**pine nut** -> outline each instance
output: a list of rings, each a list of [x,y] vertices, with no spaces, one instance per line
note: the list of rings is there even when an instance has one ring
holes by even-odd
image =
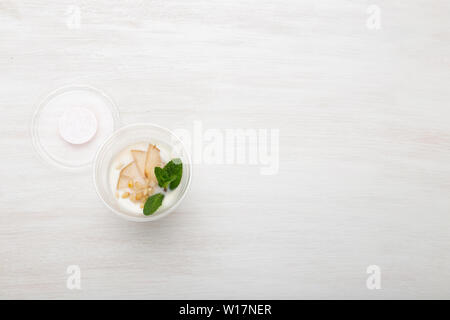
[[[136,200],[141,200],[143,196],[143,194],[144,193],[140,192],[136,194]]]

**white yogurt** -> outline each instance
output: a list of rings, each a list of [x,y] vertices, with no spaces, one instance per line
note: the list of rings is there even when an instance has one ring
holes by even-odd
[[[137,216],[143,215],[143,210],[140,206],[140,203],[133,202],[127,198],[121,198],[122,194],[127,190],[117,190],[117,184],[121,169],[134,160],[131,154],[131,150],[139,150],[146,151],[150,142],[141,142],[128,146],[116,155],[111,164],[110,169],[109,178],[111,190],[121,208]],[[159,193],[163,193],[165,196],[162,204],[158,211],[169,207],[180,197],[180,187],[174,190],[167,190],[167,193],[157,185],[153,194]],[[171,149],[169,146],[162,143],[157,143],[151,142],[154,144],[160,149],[160,157],[164,164],[168,162],[173,158],[170,151]]]

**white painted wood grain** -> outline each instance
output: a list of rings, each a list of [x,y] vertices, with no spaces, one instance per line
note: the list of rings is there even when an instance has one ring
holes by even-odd
[[[450,149],[450,25],[448,1],[334,1],[263,0],[197,1],[24,1],[0,0],[0,177],[0,298],[146,298],[450,298]],[[280,172],[273,176],[260,176],[257,168],[249,166],[196,165],[191,192],[175,214],[156,223],[140,224],[123,221],[104,208],[94,192],[90,172],[80,176],[58,171],[42,163],[32,149],[28,127],[35,103],[51,89],[73,83],[89,84],[107,91],[119,106],[124,123],[149,121],[173,128],[192,128],[193,120],[201,120],[206,128],[280,128]],[[66,267],[72,264],[81,266],[82,291],[66,290]],[[373,263],[382,269],[382,290],[366,290],[366,268]],[[378,32],[366,29],[366,9],[371,3],[381,7],[382,27]],[[67,13],[72,4],[81,8],[80,29],[67,28]]]

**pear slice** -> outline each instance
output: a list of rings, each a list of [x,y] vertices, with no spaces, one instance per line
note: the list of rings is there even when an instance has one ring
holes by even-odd
[[[129,183],[131,179],[133,185],[137,182],[142,185],[146,185],[147,182],[141,174],[135,162],[133,161],[122,169],[120,172],[119,178],[117,186],[117,189],[125,188],[129,187]]]
[[[137,150],[131,150],[131,153],[134,160],[139,170],[142,177],[146,176],[145,175],[145,167],[146,157],[146,153],[145,151]]]
[[[130,163],[121,170],[120,175],[128,176],[129,177],[134,179],[136,177],[142,177],[137,166],[135,162],[134,161]]]
[[[117,186],[117,190],[124,189],[129,187],[129,182],[133,180],[130,177],[122,175],[120,175],[118,181]]]
[[[146,157],[145,168],[145,177],[149,180],[149,184],[154,186],[157,181],[156,177],[154,173],[154,168],[158,166],[160,168],[163,164],[160,155],[160,151],[155,145],[149,144],[147,151]]]

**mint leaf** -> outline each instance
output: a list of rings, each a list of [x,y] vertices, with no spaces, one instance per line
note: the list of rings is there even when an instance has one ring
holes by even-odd
[[[169,184],[172,180],[168,173],[165,169],[159,167],[155,167],[154,172],[156,177],[158,181],[158,185],[162,188],[167,189],[167,188]]]
[[[144,215],[150,215],[157,211],[157,210],[162,204],[164,197],[165,196],[161,193],[159,193],[154,195],[153,195],[148,198],[145,203],[143,210]]]
[[[169,176],[173,177],[173,180],[171,181],[169,186],[171,190],[173,190],[177,188],[181,181],[182,175],[182,170],[183,168],[181,160],[182,159],[176,158],[167,163],[164,169],[168,172]]]
[[[178,187],[182,177],[182,164],[181,159],[177,158],[170,161],[166,164],[164,168],[155,167],[154,172],[156,177],[158,181],[158,185],[166,190],[168,187],[172,190]]]

